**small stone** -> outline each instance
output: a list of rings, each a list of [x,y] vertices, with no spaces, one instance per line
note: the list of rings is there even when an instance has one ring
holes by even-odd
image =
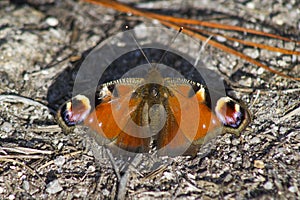
[[[106,190],[108,189],[104,189],[103,188],[102,193],[104,196],[109,196],[110,195],[110,191]]]
[[[259,174],[264,175],[264,170],[263,169],[259,169],[257,170]]]
[[[283,25],[285,23],[284,19],[284,15],[283,14],[280,14],[276,15],[276,16],[272,18],[272,21],[278,25]]]
[[[234,139],[233,141],[232,139],[232,144],[235,146],[239,144],[240,144],[240,140],[238,139]]]
[[[263,187],[267,190],[271,190],[273,187],[273,183],[272,183],[268,181],[268,182],[265,183]]]
[[[216,36],[216,40],[219,42],[225,42],[227,39],[224,37],[220,36]]]
[[[0,187],[0,194],[4,193],[4,188],[2,187]]]
[[[252,144],[257,144],[261,142],[260,138],[259,137],[255,137],[251,139],[250,142]]]
[[[8,197],[9,200],[14,200],[15,199],[15,195],[12,194],[11,193]]]
[[[246,86],[249,87],[251,86],[253,81],[252,80],[251,78],[244,78],[239,81],[242,86],[243,84],[246,88]]]
[[[15,170],[16,168],[16,166],[12,165],[14,166],[9,166],[10,169]]]
[[[255,4],[252,2],[248,2],[246,5],[247,8],[251,9],[255,9]]]
[[[249,144],[246,143],[243,148],[243,150],[247,151],[250,147]]]
[[[52,17],[48,17],[46,20],[46,22],[49,26],[53,27],[57,26],[59,22],[56,18]]]
[[[260,160],[254,160],[254,167],[259,169],[263,169],[265,166],[264,162]]]
[[[23,183],[23,188],[25,191],[29,191],[30,187],[30,185],[28,181],[26,180],[24,180]]]
[[[90,165],[87,170],[87,171],[91,173],[91,172],[95,172],[96,170],[96,168],[94,166]]]
[[[187,177],[191,180],[195,180],[196,177],[192,174],[188,173]]]
[[[57,148],[60,150],[63,146],[64,145],[61,141],[59,144],[58,142]]]
[[[10,123],[6,122],[4,122],[1,127],[1,130],[7,133],[11,131],[13,127],[12,126]]]
[[[21,178],[23,176],[23,172],[19,172],[18,171],[17,176]]]
[[[251,162],[247,159],[248,160],[244,160],[242,166],[245,168],[249,168],[251,166]]]
[[[255,181],[258,182],[265,182],[266,179],[262,176],[259,175],[259,177],[258,175]]]
[[[257,59],[260,55],[259,51],[256,49],[249,48],[245,48],[243,51],[243,53],[249,56],[254,59]]]
[[[287,61],[282,60],[278,60],[280,61],[277,61],[278,65],[283,67],[287,67],[289,65],[285,62]]]
[[[58,180],[57,179],[47,184],[46,192],[50,194],[54,194],[59,192],[63,190],[63,189]]]
[[[226,138],[225,141],[226,144],[231,144],[232,143],[230,138]]]
[[[230,182],[232,180],[232,176],[233,175],[230,174],[226,175],[226,176],[224,180],[224,182]]]
[[[292,186],[291,185],[288,189],[290,192],[294,193],[298,192],[297,191],[296,187]]]
[[[260,68],[257,70],[257,74],[260,75],[264,73],[265,69],[264,68]]]
[[[168,172],[164,172],[163,175],[166,179],[167,180],[173,180],[174,178],[172,173]]]
[[[223,159],[226,160],[228,159],[228,155],[224,155]]]
[[[64,165],[65,161],[66,161],[64,156],[59,156],[54,160],[54,164],[59,167],[62,167]]]

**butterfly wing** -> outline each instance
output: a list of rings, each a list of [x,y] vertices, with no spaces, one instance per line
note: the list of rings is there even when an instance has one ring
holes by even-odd
[[[202,85],[194,83],[184,79],[166,79],[165,83],[169,90],[171,95],[168,98],[167,105],[165,105],[168,115],[167,121],[164,127],[160,132],[158,139],[158,149],[164,154],[194,154],[204,141],[205,138],[214,137],[219,134],[222,126],[218,119],[207,105],[206,98],[206,93],[204,88]]]
[[[132,113],[141,113],[136,110],[141,103],[142,99],[131,98],[132,94],[136,88],[142,81],[142,79],[135,79],[123,79],[107,83],[98,87],[96,95],[96,105],[92,107],[90,98],[83,95],[78,95],[73,98],[62,106],[58,112],[58,123],[66,130],[75,125],[83,125],[89,127],[94,133],[93,135],[99,143],[103,144],[102,141],[104,138],[123,149],[134,152],[143,152],[148,151],[149,147],[150,139],[143,137],[139,137],[138,126],[132,126]],[[135,116],[135,119],[142,118],[141,116]]]

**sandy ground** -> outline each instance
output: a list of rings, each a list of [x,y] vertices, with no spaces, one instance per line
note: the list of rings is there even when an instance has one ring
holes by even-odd
[[[223,77],[232,89],[229,93],[244,101],[252,114],[252,123],[239,137],[232,135],[219,136],[211,149],[204,157],[201,151],[197,157],[159,158],[147,155],[138,156],[133,162],[120,158],[112,159],[105,148],[95,145],[92,139],[86,136],[86,130],[80,128],[70,134],[65,134],[57,124],[53,116],[60,105],[70,97],[75,76],[82,60],[93,47],[111,36],[124,30],[124,26],[159,26],[157,22],[77,1],[68,0],[64,1],[47,0],[9,1],[0,1],[0,170],[0,199],[114,199],[118,197],[134,199],[300,199],[300,137],[299,108],[300,83],[295,81],[277,76],[212,47],[207,46],[204,53],[207,65]],[[300,40],[300,4],[295,1],[244,1],[240,0],[232,1],[176,1],[159,1],[135,3],[139,7],[177,16],[195,18],[252,28],[278,34]],[[300,77],[300,57],[274,53],[236,45],[235,48],[288,74]],[[300,51],[299,45],[267,38],[235,33],[229,33],[233,36],[289,49]],[[108,74],[106,79],[114,79],[114,73]],[[134,57],[129,57],[130,63],[137,62]]]

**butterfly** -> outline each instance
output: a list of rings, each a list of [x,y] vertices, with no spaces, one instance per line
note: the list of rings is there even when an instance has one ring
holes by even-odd
[[[227,96],[221,97],[212,106],[207,85],[180,77],[164,77],[158,67],[151,67],[144,78],[123,78],[105,83],[98,86],[95,94],[94,99],[83,94],[79,94],[66,102],[61,106],[57,113],[57,121],[64,130],[69,130],[76,125],[81,125],[89,127],[98,142],[110,147],[115,147],[129,152],[140,153],[146,153],[156,149],[159,155],[195,155],[201,146],[211,139],[222,133],[233,133],[239,135],[241,131],[245,129],[250,121],[250,115],[246,106]]]

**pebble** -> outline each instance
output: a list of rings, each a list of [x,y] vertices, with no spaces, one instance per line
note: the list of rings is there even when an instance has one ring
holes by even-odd
[[[225,42],[227,39],[224,37],[220,36],[216,36],[216,40],[219,42]]]
[[[46,22],[49,26],[53,27],[57,26],[59,22],[56,18],[52,17],[48,17],[46,20]]]
[[[261,139],[259,137],[255,137],[251,139],[250,142],[252,144],[257,144],[261,142]]]
[[[96,170],[96,168],[94,166],[90,165],[87,170],[87,171],[91,173],[91,172],[95,172]]]
[[[255,9],[255,4],[252,2],[248,2],[246,5],[247,8],[251,9]]]
[[[258,50],[256,49],[249,48],[245,48],[243,51],[243,53],[251,57],[251,58],[256,59],[258,58],[260,54]]]
[[[57,179],[47,184],[46,192],[50,194],[54,194],[59,192],[63,190],[63,189],[58,180]]]
[[[167,180],[173,180],[174,179],[174,175],[172,173],[168,172],[164,172],[163,175],[166,179]]]
[[[243,150],[247,151],[250,147],[249,144],[246,143],[243,148]]]
[[[257,71],[257,74],[260,75],[264,73],[265,69],[261,68],[260,67]]]
[[[285,62],[287,61],[282,60],[278,60],[277,62],[279,66],[286,67],[289,65]]]
[[[268,181],[268,182],[265,183],[263,187],[267,190],[271,190],[273,187],[273,183],[272,183]]]
[[[25,191],[29,191],[30,187],[29,181],[25,180],[23,182],[23,188]]]
[[[1,127],[1,130],[7,133],[11,131],[13,129],[12,124],[11,124],[8,122],[4,122]]]
[[[255,181],[258,182],[264,182],[266,179],[262,176],[260,175],[256,177]]]
[[[15,199],[15,195],[12,194],[11,193],[8,197],[9,200],[14,200]]]
[[[260,160],[254,160],[254,167],[259,169],[263,169],[265,166],[264,162]]]
[[[291,185],[288,189],[290,192],[294,193],[298,192],[297,191],[296,187],[292,186]]]
[[[111,192],[106,189],[104,189],[103,191],[102,189],[102,193],[104,196],[108,196],[110,193]]]
[[[21,178],[23,176],[23,172],[19,172],[18,171],[17,176]]]
[[[54,160],[54,164],[59,167],[62,167],[64,164],[66,160],[64,156],[59,156]]]
[[[61,149],[64,145],[61,141],[60,144],[59,142],[57,146],[58,150],[62,150]]]
[[[239,81],[241,85],[244,85],[246,87],[250,87],[252,84],[253,80],[249,77],[250,78],[243,79]]]
[[[230,182],[232,180],[233,176],[231,174],[227,174],[224,180],[224,182]]]
[[[226,138],[225,141],[226,144],[231,144],[231,139],[230,138]]]
[[[196,177],[192,174],[188,173],[187,176],[189,179],[189,180],[192,179],[190,180],[195,180]]]
[[[233,141],[232,139],[232,144],[235,146],[239,144],[240,144],[240,140],[238,139],[234,139]]]
[[[285,22],[284,18],[285,20],[284,14],[280,14],[276,15],[276,16],[272,18],[272,21],[278,25],[283,25]]]

